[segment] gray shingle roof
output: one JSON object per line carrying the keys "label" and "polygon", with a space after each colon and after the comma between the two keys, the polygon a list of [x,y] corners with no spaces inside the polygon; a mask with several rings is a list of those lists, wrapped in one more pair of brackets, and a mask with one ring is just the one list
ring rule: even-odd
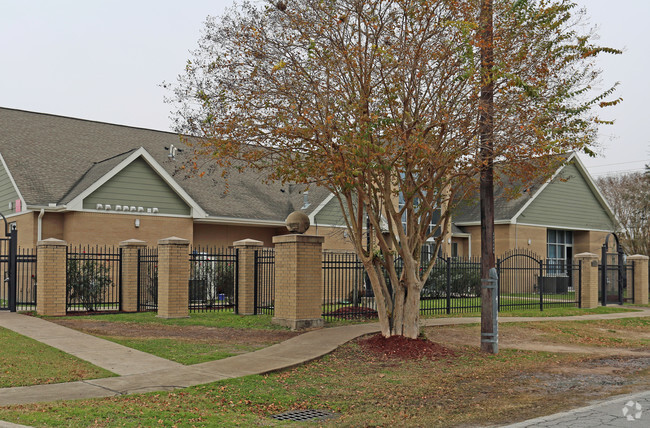
{"label": "gray shingle roof", "polygon": [[[176,160],[169,160],[167,146],[181,146],[178,135],[173,133],[151,130],[5,108],[0,108],[0,150],[27,205],[65,204],[77,196],[128,156],[133,151],[143,147],[210,216],[273,221],[284,221],[288,214],[302,207],[304,186],[291,186],[278,183],[265,184],[261,173],[249,170],[243,173],[229,172],[227,193],[225,180],[221,176],[221,171],[212,171],[201,177],[190,177],[179,169],[189,150],[177,155]],[[310,207],[303,211],[309,214],[330,193],[327,189],[311,186],[309,190]]]}

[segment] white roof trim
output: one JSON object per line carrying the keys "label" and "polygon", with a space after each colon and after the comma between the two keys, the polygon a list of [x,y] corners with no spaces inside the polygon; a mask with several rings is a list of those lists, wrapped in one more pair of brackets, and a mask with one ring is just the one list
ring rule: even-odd
{"label": "white roof trim", "polygon": [[336,196],[332,193],[331,193],[308,215],[311,224],[315,224],[315,217],[332,199]]}
{"label": "white roof trim", "polygon": [[550,179],[545,182],[537,191],[510,220],[510,224],[516,224],[518,218],[541,193],[557,176],[564,168],[570,161],[576,157],[575,152],[572,152],[568,159],[564,163],[564,164],[557,169]]}
{"label": "white roof trim", "polygon": [[196,219],[195,222],[197,224],[213,224],[236,225],[242,225],[264,227],[272,226],[275,227],[281,227],[286,226],[286,222],[282,221],[253,219],[241,218],[224,217],[210,216],[204,218]]}
{"label": "white roof trim", "polygon": [[613,230],[608,230],[588,228],[574,227],[568,226],[546,225],[539,224],[521,223],[517,223],[518,226],[523,226],[538,227],[556,230],[579,231],[584,231],[607,232],[611,233]]}
{"label": "white roof trim", "polygon": [[[482,222],[478,221],[472,221],[470,222],[453,222],[454,225],[459,226],[480,226]],[[511,220],[498,220],[494,221],[494,224],[497,225],[511,224]]]}
{"label": "white roof trim", "polygon": [[[26,203],[8,167],[1,153],[0,154],[0,162],[4,168],[7,173],[7,174],[12,185],[21,202],[21,209],[20,213],[26,211]],[[18,213],[13,212],[16,214]]]}
{"label": "white roof trim", "polygon": [[67,209],[75,211],[83,211],[83,200],[107,182],[127,166],[141,156],[177,195],[186,203],[191,207],[191,215],[194,219],[207,217],[207,213],[192,199],[164,169],[142,146],[136,150],[124,160],[94,183],[67,204]]}

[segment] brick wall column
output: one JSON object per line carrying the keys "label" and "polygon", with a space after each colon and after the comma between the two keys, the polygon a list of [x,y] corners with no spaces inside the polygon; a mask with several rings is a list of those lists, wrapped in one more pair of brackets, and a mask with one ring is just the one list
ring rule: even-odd
{"label": "brick wall column", "polygon": [[[648,263],[649,257],[642,255],[633,255],[627,258],[634,266],[634,304],[648,304],[649,293],[648,274]],[[629,278],[628,283],[629,285]]]}
{"label": "brick wall column", "polygon": [[581,295],[582,308],[595,308],[599,306],[598,293],[598,268],[599,258],[596,254],[590,253],[582,253],[574,256],[576,262],[582,261],[581,276],[582,276]]}
{"label": "brick wall column", "polygon": [[146,248],[146,242],[134,239],[129,240],[123,241],[119,244],[122,251],[122,279],[121,310],[125,312],[138,312],[138,250]]}
{"label": "brick wall column", "polygon": [[52,238],[37,242],[37,291],[38,295],[37,302],[37,312],[39,315],[54,316],[61,316],[66,315],[67,310],[66,295],[66,264],[67,266],[66,254],[67,242],[60,240]]}
{"label": "brick wall column", "polygon": [[289,234],[273,237],[273,242],[275,246],[275,306],[273,323],[289,327],[293,330],[314,327],[319,327],[324,324],[321,315],[322,311],[321,307],[323,298],[322,269],[322,245],[325,237],[317,236]]}
{"label": "brick wall column", "polygon": [[158,317],[165,318],[184,318],[189,317],[189,278],[190,274],[189,253],[189,241],[178,237],[172,237],[158,240]]}
{"label": "brick wall column", "polygon": [[263,247],[263,242],[251,239],[244,239],[233,243],[233,245],[238,251],[238,279],[237,294],[238,314],[243,315],[251,315],[255,313],[255,298],[254,294],[255,288],[255,251]]}

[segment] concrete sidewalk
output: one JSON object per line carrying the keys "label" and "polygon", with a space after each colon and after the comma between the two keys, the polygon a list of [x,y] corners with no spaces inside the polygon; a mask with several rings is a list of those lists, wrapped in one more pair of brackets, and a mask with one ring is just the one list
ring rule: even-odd
{"label": "concrete sidewalk", "polygon": [[[120,375],[116,377],[65,383],[0,389],[0,406],[48,401],[106,397],[136,393],[170,390],[207,383],[224,379],[264,373],[299,365],[334,351],[339,346],[357,337],[379,331],[379,323],[362,324],[316,330],[305,333],[278,344],[253,352],[215,361],[186,366],[141,352],[33,317],[0,311],[0,326],[40,341]],[[522,322],[544,322],[570,320],[590,320],[650,317],[650,308],[644,308],[642,312],[635,312],[567,317],[501,317],[499,323]],[[437,326],[467,324],[480,322],[479,317],[423,319],[422,326]]]}

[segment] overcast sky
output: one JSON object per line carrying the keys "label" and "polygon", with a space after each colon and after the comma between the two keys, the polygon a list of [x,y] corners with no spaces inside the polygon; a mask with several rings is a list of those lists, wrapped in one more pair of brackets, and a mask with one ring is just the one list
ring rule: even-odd
{"label": "overcast sky", "polygon": [[[0,106],[161,130],[170,130],[169,107],[162,101],[166,93],[159,85],[164,81],[174,81],[189,57],[188,51],[195,47],[205,18],[209,15],[220,15],[232,0],[0,0],[0,55],[2,62],[0,69]],[[626,50],[622,56],[600,58],[600,65],[603,70],[603,87],[619,81],[623,103],[608,112],[605,118],[615,119],[617,124],[600,129],[601,157],[594,159],[582,158],[593,176],[642,170],[644,163],[650,163],[650,136],[645,127],[650,124],[650,81],[648,74],[650,27],[650,0],[574,0],[586,8],[591,22],[597,26],[601,44]]]}

